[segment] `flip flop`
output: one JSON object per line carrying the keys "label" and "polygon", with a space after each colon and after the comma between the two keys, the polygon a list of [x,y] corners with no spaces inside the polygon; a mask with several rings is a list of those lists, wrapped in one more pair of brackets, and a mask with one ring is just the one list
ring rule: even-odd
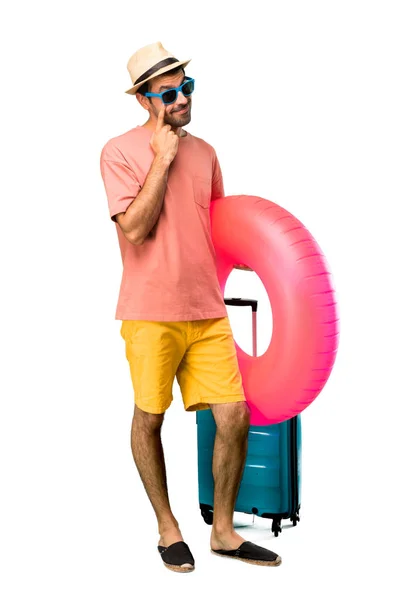
{"label": "flip flop", "polygon": [[282,560],[280,556],[273,552],[265,548],[248,541],[244,541],[236,550],[215,550],[211,549],[211,552],[218,555],[235,559],[254,564],[264,566],[277,566],[281,564]]}
{"label": "flip flop", "polygon": [[190,572],[194,570],[194,565],[195,563],[194,558],[187,544],[182,541],[174,543],[167,547],[162,546],[158,546],[158,550],[164,563],[167,568],[175,572]]}

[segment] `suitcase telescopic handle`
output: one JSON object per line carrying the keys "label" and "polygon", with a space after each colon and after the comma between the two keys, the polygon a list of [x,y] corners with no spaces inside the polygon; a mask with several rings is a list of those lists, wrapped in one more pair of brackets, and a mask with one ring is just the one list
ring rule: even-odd
{"label": "suitcase telescopic handle", "polygon": [[224,298],[225,305],[238,306],[251,306],[252,310],[252,335],[253,341],[252,345],[253,355],[255,358],[257,355],[257,314],[258,300],[254,299],[240,298]]}
{"label": "suitcase telescopic handle", "polygon": [[239,298],[224,298],[225,303],[226,305],[239,306],[251,306],[253,312],[257,311],[258,304],[258,300],[253,299]]}

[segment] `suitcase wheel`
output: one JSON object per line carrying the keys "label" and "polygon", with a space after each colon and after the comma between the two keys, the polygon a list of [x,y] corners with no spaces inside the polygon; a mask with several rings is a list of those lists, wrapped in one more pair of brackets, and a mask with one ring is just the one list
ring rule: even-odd
{"label": "suitcase wheel", "polygon": [[300,521],[299,513],[297,512],[291,516],[290,519],[293,525],[294,526],[296,526],[298,524],[296,523]]}
{"label": "suitcase wheel", "polygon": [[201,514],[206,524],[211,525],[213,524],[213,511],[210,510],[206,508],[201,508]]}
{"label": "suitcase wheel", "polygon": [[275,537],[278,537],[279,533],[282,532],[281,523],[281,519],[273,519],[272,524],[271,531],[274,533]]}

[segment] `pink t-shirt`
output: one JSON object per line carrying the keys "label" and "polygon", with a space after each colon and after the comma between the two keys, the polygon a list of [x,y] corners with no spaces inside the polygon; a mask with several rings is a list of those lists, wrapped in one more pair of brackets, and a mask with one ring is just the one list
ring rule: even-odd
{"label": "pink t-shirt", "polygon": [[123,264],[123,271],[115,317],[119,320],[143,320],[166,321],[198,320],[228,316],[216,271],[215,251],[212,242],[210,228],[210,202],[224,196],[223,179],[219,163],[214,148],[202,139],[190,134],[180,138],[178,151],[170,167],[163,206],[157,224],[142,245],[133,245],[127,240],[115,219],[116,214],[125,211],[141,190],[154,157],[150,144],[152,132],[143,126],[139,126],[109,140],[101,150],[100,167],[108,201],[109,213],[116,226]]}

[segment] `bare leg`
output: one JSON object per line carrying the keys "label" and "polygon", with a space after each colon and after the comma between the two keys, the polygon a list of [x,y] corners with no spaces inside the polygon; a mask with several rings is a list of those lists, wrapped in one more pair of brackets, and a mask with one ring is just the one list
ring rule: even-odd
{"label": "bare leg", "polygon": [[164,414],[151,414],[143,411],[135,405],[131,434],[131,444],[133,457],[140,476],[157,518],[160,537],[158,545],[167,546],[179,541],[183,541],[178,522],[172,512],[169,501],[165,463],[161,437],[161,428],[164,418]]}
{"label": "bare leg", "polygon": [[214,496],[214,504],[213,525],[211,535],[211,548],[228,550],[237,549],[245,540],[233,529],[233,518],[234,508],[246,458],[249,423],[249,410],[245,402],[237,402],[215,405],[209,404],[217,426],[213,458]]}

